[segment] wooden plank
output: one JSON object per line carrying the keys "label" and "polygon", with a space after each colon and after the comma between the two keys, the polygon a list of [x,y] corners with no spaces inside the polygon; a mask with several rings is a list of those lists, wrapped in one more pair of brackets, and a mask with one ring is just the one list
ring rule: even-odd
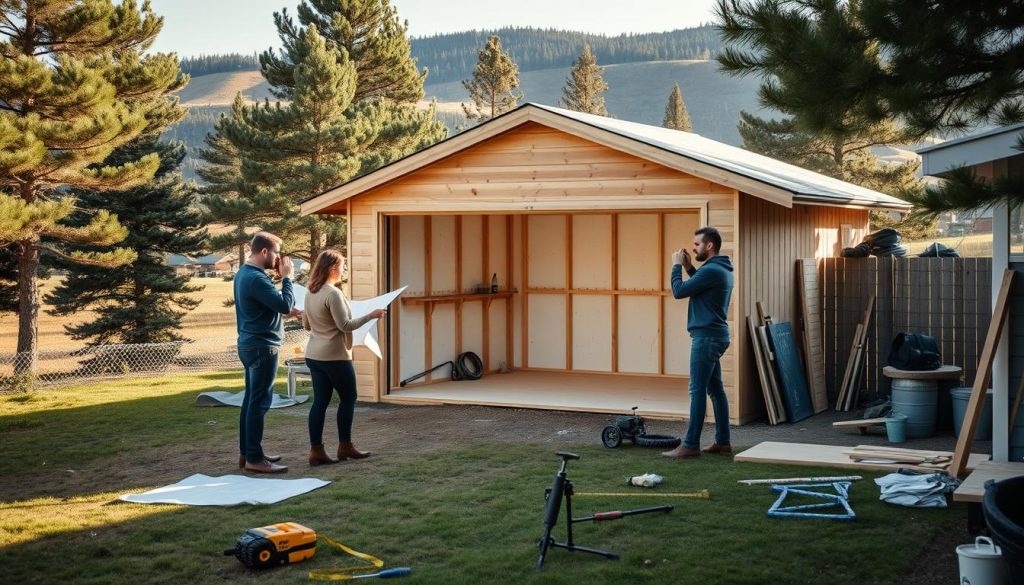
{"label": "wooden plank", "polygon": [[529,287],[529,260],[528,256],[529,244],[529,216],[523,216],[521,223],[521,276],[523,288],[524,289],[521,295],[521,321],[520,325],[521,337],[521,364],[523,368],[529,367],[528,354],[529,338],[528,340],[529,304],[529,294],[526,292]]}
{"label": "wooden plank", "polygon": [[[612,372],[619,372],[618,331],[618,311],[619,307],[618,296],[612,297],[611,340],[611,366]],[[618,279],[618,214],[613,214],[611,221],[611,281],[613,289],[618,290],[619,286]]]}
{"label": "wooden plank", "polygon": [[[457,293],[461,292],[463,255],[462,252],[462,216],[455,216],[455,288]],[[462,316],[463,303],[455,303],[455,354],[460,355],[463,351],[463,335],[462,328],[463,314]],[[486,370],[487,361],[485,359],[484,366]]]}
{"label": "wooden plank", "polygon": [[873,418],[871,419],[862,419],[846,421],[840,421],[832,423],[833,428],[845,429],[846,428],[858,428],[863,435],[866,431],[867,427],[874,426],[884,426],[886,419],[884,418]]}
{"label": "wooden plank", "polygon": [[828,408],[828,397],[825,382],[821,334],[821,317],[819,299],[820,295],[817,278],[817,263],[815,259],[800,259],[796,261],[798,278],[800,304],[803,323],[803,335],[805,363],[815,413],[820,413]]}
{"label": "wooden plank", "polygon": [[[573,220],[571,214],[565,214],[565,242],[564,246],[565,254],[564,263],[566,288],[572,289],[573,271]],[[565,362],[567,370],[573,370],[573,295],[567,294],[565,304],[566,308],[565,315]]]}
{"label": "wooden plank", "polygon": [[958,502],[981,503],[985,492],[985,483],[989,480],[1000,481],[1024,475],[1024,462],[1005,462],[981,461],[953,493],[953,500]]}
{"label": "wooden plank", "polygon": [[[513,219],[511,215],[505,215],[506,253],[506,261],[505,270],[508,275],[508,288],[512,289],[514,286],[514,273],[513,264],[514,248]],[[505,304],[506,308],[506,365],[510,369],[514,366],[514,308],[512,299],[508,299]],[[526,285],[524,280],[522,287],[525,291]]]}
{"label": "wooden plank", "polygon": [[[483,216],[481,223],[481,243],[482,247],[481,272],[479,282],[484,283],[489,283],[491,274],[490,259],[491,244],[490,239],[490,216]],[[490,369],[490,303],[485,303],[482,312],[482,357],[485,372]],[[506,302],[511,302],[510,297]],[[506,288],[510,289],[513,287],[509,286]]]}
{"label": "wooden plank", "polygon": [[[658,333],[657,338],[658,342],[657,346],[658,358],[658,373],[665,374],[665,330],[664,321],[665,317],[664,302],[659,300],[658,305]],[[659,254],[663,256],[665,247],[664,230],[665,215],[662,212],[657,215],[657,249]],[[668,260],[661,256],[658,262],[658,283],[659,289],[664,290],[665,271],[664,266]]]}
{"label": "wooden plank", "polygon": [[[432,294],[432,223],[432,219],[429,215],[424,217],[424,293],[428,296]],[[429,369],[432,365],[432,315],[434,304],[424,305],[424,360],[425,368]],[[433,374],[429,374],[422,380],[429,383],[433,378]]]}
{"label": "wooden plank", "polygon": [[768,420],[770,425],[775,425],[781,422],[778,412],[776,410],[775,400],[771,390],[769,375],[753,318],[748,316],[747,321],[754,360],[761,386]]}
{"label": "wooden plank", "polygon": [[[798,465],[886,471],[894,471],[899,468],[917,469],[921,471],[934,472],[935,468],[900,464],[879,464],[852,461],[844,452],[850,450],[849,446],[817,445],[799,443],[763,442],[736,455],[733,461],[744,462]],[[987,459],[988,455],[972,454],[966,462],[968,469],[973,469]]]}
{"label": "wooden plank", "polygon": [[766,364],[770,390],[777,414],[780,421],[789,421],[788,414],[783,403],[779,380],[775,372],[775,360],[770,348],[770,344],[768,340],[765,326],[759,326],[756,332],[763,357],[764,363]]}
{"label": "wooden plank", "polygon": [[981,409],[997,345],[1006,321],[1009,296],[1014,274],[1013,270],[1005,270],[1003,276],[981,358],[978,372],[975,377],[971,397],[967,406],[950,469],[950,475],[954,477],[962,477],[981,413]]}
{"label": "wooden plank", "polygon": [[[391,388],[392,382],[396,383],[401,380],[400,367],[400,339],[397,333],[400,329],[401,306],[390,311],[389,318],[393,333],[392,338],[392,381],[385,381],[384,388]],[[401,221],[399,217],[389,217],[392,237],[391,249],[392,273],[396,281],[400,281],[400,234],[399,229]],[[396,288],[393,282],[388,284],[390,288]]]}
{"label": "wooden plank", "polygon": [[861,332],[860,330],[861,326],[857,324],[855,331],[850,353],[847,362],[847,364],[837,400],[836,407],[836,411],[846,411],[847,397],[848,395],[856,359],[856,344]]}

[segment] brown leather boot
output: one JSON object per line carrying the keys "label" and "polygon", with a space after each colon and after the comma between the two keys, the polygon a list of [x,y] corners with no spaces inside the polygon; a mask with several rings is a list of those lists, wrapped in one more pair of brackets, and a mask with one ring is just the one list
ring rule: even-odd
{"label": "brown leather boot", "polygon": [[[264,458],[268,461],[273,462],[277,462],[281,460],[283,456],[277,455],[265,455]],[[239,468],[244,468],[246,463],[246,459],[244,454],[239,456]]]}
{"label": "brown leather boot", "polygon": [[700,449],[692,449],[688,448],[683,445],[681,445],[670,451],[661,453],[662,456],[672,459],[686,459],[699,458],[701,454]]}
{"label": "brown leather boot", "polygon": [[362,459],[370,456],[372,452],[362,452],[355,448],[352,442],[340,442],[337,451],[338,459],[342,461],[349,459]]}
{"label": "brown leather boot", "polygon": [[311,447],[309,454],[308,461],[310,466],[314,466],[334,464],[338,463],[340,461],[329,457],[322,443]]}
{"label": "brown leather boot", "polygon": [[245,472],[268,474],[284,473],[288,471],[288,467],[283,465],[279,465],[264,459],[261,463],[256,463],[246,462],[244,468]]}
{"label": "brown leather boot", "polygon": [[721,444],[713,443],[712,445],[702,450],[703,453],[716,454],[731,454],[732,450],[731,445],[727,444]]}

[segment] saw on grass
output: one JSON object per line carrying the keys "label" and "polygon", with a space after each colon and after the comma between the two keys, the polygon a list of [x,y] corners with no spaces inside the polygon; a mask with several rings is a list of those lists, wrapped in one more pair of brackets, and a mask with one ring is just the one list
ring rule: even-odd
{"label": "saw on grass", "polygon": [[316,569],[309,572],[309,578],[315,580],[335,581],[366,578],[389,578],[410,575],[411,569],[407,567],[383,570],[384,561],[372,555],[356,551],[325,536],[318,536],[314,530],[293,522],[285,522],[257,528],[249,529],[237,539],[235,547],[224,551],[224,556],[234,556],[247,567],[255,569],[264,569],[276,566],[301,562],[314,556],[318,539],[329,545],[368,562],[368,565],[338,568]]}

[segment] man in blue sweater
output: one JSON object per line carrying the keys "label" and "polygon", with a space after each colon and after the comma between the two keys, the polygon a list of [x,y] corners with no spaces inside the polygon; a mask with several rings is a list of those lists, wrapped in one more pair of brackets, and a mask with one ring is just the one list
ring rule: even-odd
{"label": "man in blue sweater", "polygon": [[[662,453],[666,457],[676,459],[695,458],[701,456],[700,437],[706,412],[707,397],[711,396],[716,426],[715,442],[703,452],[731,454],[728,403],[723,385],[720,359],[730,345],[730,334],[727,322],[728,308],[734,283],[733,270],[729,257],[720,255],[721,235],[715,227],[703,227],[695,232],[693,244],[694,257],[704,264],[698,269],[694,268],[690,255],[684,248],[672,254],[671,288],[675,299],[689,298],[687,329],[692,339],[689,371],[690,414],[687,432],[682,444],[674,450]],[[685,282],[681,276],[684,268],[689,277]]]}
{"label": "man in blue sweater", "polygon": [[[272,402],[272,390],[277,371],[279,350],[284,337],[283,316],[295,316],[302,313],[294,307],[291,277],[295,268],[290,259],[280,254],[281,238],[266,232],[258,232],[250,243],[250,254],[234,278],[234,293],[239,357],[245,369],[245,392],[240,415],[240,455],[239,464],[245,471],[257,473],[282,473],[288,471],[286,466],[275,464],[281,456],[270,456],[263,453],[262,442],[265,416]],[[283,281],[279,292],[265,270],[275,268]]]}

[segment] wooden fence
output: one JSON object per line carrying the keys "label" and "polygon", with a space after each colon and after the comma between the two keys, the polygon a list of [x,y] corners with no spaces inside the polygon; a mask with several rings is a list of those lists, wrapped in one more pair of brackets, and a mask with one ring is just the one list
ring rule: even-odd
{"label": "wooden fence", "polygon": [[970,385],[973,381],[991,317],[991,258],[870,258],[825,258],[817,262],[822,298],[825,375],[830,401],[834,405],[843,377],[857,324],[861,321],[869,297],[874,294],[876,302],[867,340],[865,372],[859,383],[860,403],[889,395],[891,382],[882,374],[893,339],[900,332],[919,332],[934,336],[938,341],[944,363],[964,368],[963,385]]}

